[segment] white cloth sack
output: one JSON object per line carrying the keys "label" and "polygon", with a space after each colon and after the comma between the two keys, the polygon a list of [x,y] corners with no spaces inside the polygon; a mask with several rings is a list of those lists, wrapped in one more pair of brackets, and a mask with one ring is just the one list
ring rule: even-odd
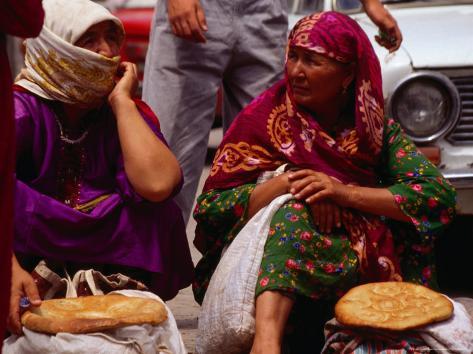
{"label": "white cloth sack", "polygon": [[290,194],[286,194],[275,199],[266,207],[260,210],[244,227],[233,240],[222,257],[210,281],[202,306],[198,321],[198,333],[196,341],[196,353],[201,354],[232,354],[248,352],[251,347],[255,329],[255,290],[257,279],[271,220],[278,209],[289,200],[294,197]]}
{"label": "white cloth sack", "polygon": [[79,354],[110,354],[114,353],[125,354],[183,354],[187,353],[175,320],[170,310],[159,297],[152,293],[134,290],[122,290],[110,292],[130,296],[156,299],[165,305],[168,315],[168,319],[159,325],[155,326],[147,325],[140,325],[128,326],[98,333],[80,334],[60,333],[53,335],[39,333],[23,328],[24,336],[12,335],[4,341],[2,353],[7,354],[51,354],[56,353]]}
{"label": "white cloth sack", "polygon": [[422,338],[428,346],[437,352],[444,353],[473,353],[473,320],[468,313],[462,303],[450,299],[454,306],[454,312],[452,317],[448,320],[433,324],[420,328],[417,330]]}

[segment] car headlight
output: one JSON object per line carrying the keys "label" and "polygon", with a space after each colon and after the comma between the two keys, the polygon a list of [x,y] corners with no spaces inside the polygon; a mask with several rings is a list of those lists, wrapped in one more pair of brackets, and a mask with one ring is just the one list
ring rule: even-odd
{"label": "car headlight", "polygon": [[455,125],[459,117],[460,109],[460,98],[457,90],[451,81],[445,75],[434,72],[419,72],[407,77],[398,84],[394,90],[389,101],[389,112],[392,118],[400,122],[406,133],[416,142],[431,142],[448,133]]}

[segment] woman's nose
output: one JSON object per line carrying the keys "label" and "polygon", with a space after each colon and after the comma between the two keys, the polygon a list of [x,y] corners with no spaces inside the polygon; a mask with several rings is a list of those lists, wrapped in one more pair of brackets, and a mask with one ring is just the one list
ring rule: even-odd
{"label": "woman's nose", "polygon": [[300,60],[296,60],[291,67],[291,70],[290,75],[294,78],[302,78],[305,76],[303,68],[303,66]]}

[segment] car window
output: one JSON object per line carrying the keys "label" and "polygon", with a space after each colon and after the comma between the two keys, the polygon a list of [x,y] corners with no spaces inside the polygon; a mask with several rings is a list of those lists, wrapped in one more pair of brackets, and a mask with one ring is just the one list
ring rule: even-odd
{"label": "car window", "polygon": [[348,13],[346,12],[356,12],[361,11],[362,8],[361,3],[359,0],[337,0],[336,3],[336,10]]}
{"label": "car window", "polygon": [[288,7],[289,13],[296,14],[300,14],[304,15],[310,13],[321,11],[323,10],[323,0],[288,0]]}

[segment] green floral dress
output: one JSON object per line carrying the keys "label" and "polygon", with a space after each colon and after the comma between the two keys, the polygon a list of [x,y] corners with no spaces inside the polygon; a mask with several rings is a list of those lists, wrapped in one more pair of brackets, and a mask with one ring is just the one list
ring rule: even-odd
{"label": "green floral dress", "polygon": [[[388,119],[385,131],[379,186],[388,186],[401,210],[411,218],[411,225],[386,219],[394,235],[396,251],[401,261],[401,269],[404,280],[422,284],[437,289],[435,273],[433,245],[435,238],[453,218],[455,211],[455,190],[433,165],[420,153],[410,139],[405,136],[398,123]],[[256,289],[256,296],[267,290],[281,291],[290,296],[301,296],[313,299],[333,299],[339,297],[358,282],[359,270],[357,257],[351,246],[347,233],[342,226],[329,234],[320,232],[314,222],[307,206],[303,201],[291,200],[278,210],[272,218]],[[247,221],[246,214],[250,196],[256,184],[247,184],[226,190],[212,190],[200,196],[193,216],[197,221],[196,233],[203,233],[207,241],[205,254],[196,267],[196,276],[193,287],[196,300],[201,304],[211,276],[219,261],[223,247],[231,242]]]}

